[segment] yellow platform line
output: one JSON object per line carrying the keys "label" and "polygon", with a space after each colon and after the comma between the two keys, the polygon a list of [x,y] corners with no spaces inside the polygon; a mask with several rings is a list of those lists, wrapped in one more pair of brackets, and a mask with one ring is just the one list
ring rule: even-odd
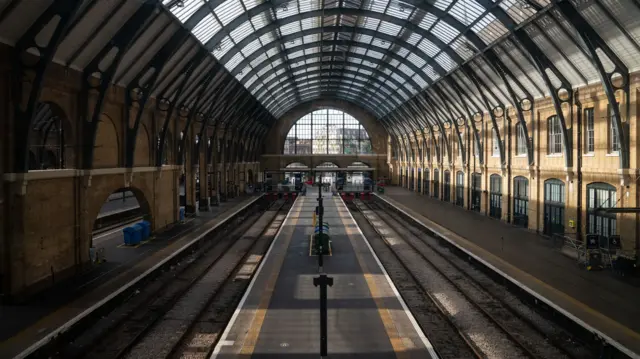
{"label": "yellow platform line", "polygon": [[[294,232],[292,228],[281,240],[285,241],[282,252],[275,258],[275,263],[270,273],[263,291],[253,319],[244,340],[240,353],[242,355],[252,355],[256,346],[262,326],[264,322],[270,301],[275,288],[276,283],[290,243]],[[298,217],[301,211],[302,206],[297,206],[299,207],[291,212],[291,223],[283,223],[283,226],[295,226],[298,221]]]}
{"label": "yellow platform line", "polygon": [[402,359],[409,358],[409,354],[401,336],[399,334],[390,312],[386,307],[384,303],[378,287],[373,276],[370,272],[367,265],[360,252],[356,250],[354,234],[354,229],[347,227],[350,221],[348,221],[345,217],[341,216],[341,220],[345,228],[360,267],[364,276],[372,297],[378,309],[378,313],[395,354],[397,359]]}
{"label": "yellow platform line", "polygon": [[[386,201],[419,220],[426,227],[449,240],[456,245],[477,256],[483,258],[486,263],[508,275],[516,281],[521,283],[533,291],[551,301],[570,314],[582,321],[595,328],[597,326],[592,323],[587,323],[588,319],[584,319],[580,318],[557,302],[557,300],[553,300],[548,296],[544,296],[530,285],[523,283],[525,279],[545,290],[553,296],[575,306],[580,310],[593,316],[596,321],[599,321],[607,326],[619,331],[636,342],[640,342],[640,334],[632,329],[620,323],[564,292],[515,266],[498,256],[474,243],[470,240],[443,226],[431,220],[388,196],[379,196]],[[506,272],[512,272],[512,275]]]}

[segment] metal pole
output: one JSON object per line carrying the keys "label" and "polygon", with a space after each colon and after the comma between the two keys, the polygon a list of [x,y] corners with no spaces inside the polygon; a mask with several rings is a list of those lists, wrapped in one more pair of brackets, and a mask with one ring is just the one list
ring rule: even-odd
{"label": "metal pole", "polygon": [[318,257],[319,271],[322,272],[323,270],[323,248],[322,244],[323,226],[323,203],[322,192],[322,188],[319,184],[318,201],[318,222],[319,228],[318,241],[319,239],[318,246]]}
{"label": "metal pole", "polygon": [[328,354],[328,345],[327,341],[328,337],[327,328],[327,286],[333,286],[333,278],[329,277],[324,273],[320,273],[319,277],[314,278],[314,285],[320,287],[320,327],[321,325],[320,346],[321,348],[320,353],[321,357],[326,357]]}

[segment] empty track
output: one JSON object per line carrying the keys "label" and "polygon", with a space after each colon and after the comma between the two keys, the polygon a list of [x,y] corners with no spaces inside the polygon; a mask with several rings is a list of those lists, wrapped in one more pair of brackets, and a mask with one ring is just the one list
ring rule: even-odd
{"label": "empty track", "polygon": [[265,211],[254,209],[237,218],[226,230],[216,234],[208,244],[137,291],[121,305],[99,320],[88,330],[76,337],[72,342],[53,353],[48,353],[49,358],[89,358],[93,359],[110,358],[206,358],[211,352],[250,280],[284,220],[292,204],[278,201]]}
{"label": "empty track", "polygon": [[[540,315],[506,289],[459,257],[394,212],[375,202],[367,203],[356,200],[351,208],[359,211],[359,225],[369,228],[368,238],[374,248],[385,265],[403,269],[389,272],[395,283],[410,281],[422,291],[423,300],[438,308],[440,316],[429,317],[431,322],[420,323],[442,358],[460,358],[472,353],[471,357],[490,358],[594,358],[592,352],[568,333]],[[450,348],[452,331],[441,330],[435,331],[429,326],[445,327],[442,317],[455,328],[455,335],[459,336],[458,345],[463,342],[470,351],[455,352],[458,348]]]}

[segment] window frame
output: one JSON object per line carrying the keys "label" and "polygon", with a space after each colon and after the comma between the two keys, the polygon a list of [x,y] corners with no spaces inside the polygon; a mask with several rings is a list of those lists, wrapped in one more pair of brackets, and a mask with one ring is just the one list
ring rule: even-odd
{"label": "window frame", "polygon": [[524,128],[521,122],[517,122],[516,125],[516,156],[525,156],[527,155],[528,147],[528,139],[526,138]]}
{"label": "window frame", "polygon": [[553,156],[561,156],[564,146],[562,134],[562,130],[560,120],[557,115],[553,115],[547,118],[547,154]]}
{"label": "window frame", "polygon": [[593,154],[595,151],[595,110],[594,106],[589,108],[585,108],[583,112],[584,119],[583,123],[584,127],[584,154]]}

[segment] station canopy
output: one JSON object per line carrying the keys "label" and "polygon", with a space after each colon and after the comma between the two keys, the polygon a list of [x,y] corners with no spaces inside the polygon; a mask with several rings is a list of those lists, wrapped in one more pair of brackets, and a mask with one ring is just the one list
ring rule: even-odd
{"label": "station canopy", "polygon": [[[30,27],[47,8],[46,4],[61,7],[80,4],[53,57],[56,62],[85,71],[93,64],[111,58],[118,60],[117,70],[109,80],[130,87],[132,82],[153,79],[152,95],[179,101],[186,108],[219,115],[231,104],[233,108],[251,109],[233,116],[259,118],[267,126],[298,104],[316,99],[339,99],[359,105],[379,118],[388,130],[395,128],[404,131],[435,127],[499,107],[512,106],[528,111],[534,99],[550,95],[569,96],[575,88],[607,79],[628,79],[628,73],[637,69],[640,57],[640,8],[636,0],[308,0],[289,1],[281,0],[80,0],[54,1],[0,0],[0,40],[11,45],[20,44]],[[122,54],[101,51],[114,42],[121,44]],[[158,78],[148,72],[150,62],[163,65]],[[187,89],[175,98],[181,78],[187,78]],[[142,12],[150,3],[157,7],[151,12]],[[194,89],[203,88],[204,96]]]}

